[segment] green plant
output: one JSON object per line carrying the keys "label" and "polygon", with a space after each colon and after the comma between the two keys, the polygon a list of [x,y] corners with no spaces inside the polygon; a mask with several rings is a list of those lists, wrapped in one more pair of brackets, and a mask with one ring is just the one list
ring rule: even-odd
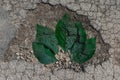
{"label": "green plant", "polygon": [[63,18],[59,20],[56,26],[56,28],[55,32],[53,31],[49,28],[37,24],[37,26],[36,31],[37,31],[36,35],[36,39],[33,43],[32,45],[34,53],[34,54],[39,61],[44,64],[48,64],[56,62],[58,60],[55,57],[55,56],[58,52],[58,45],[60,45],[65,52],[69,50],[70,50],[71,56],[71,61],[73,61],[79,63],[83,63],[89,60],[94,55],[96,47],[96,38],[93,38],[87,39],[86,34],[86,32],[84,28],[83,27],[81,22],[72,22],[70,16],[67,14],[66,14],[62,17]]}

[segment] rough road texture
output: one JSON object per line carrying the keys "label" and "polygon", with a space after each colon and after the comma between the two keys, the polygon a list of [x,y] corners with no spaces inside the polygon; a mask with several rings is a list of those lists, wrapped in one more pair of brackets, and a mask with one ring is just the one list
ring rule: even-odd
{"label": "rough road texture", "polygon": [[0,8],[0,60],[3,56],[3,54],[6,49],[8,45],[10,40],[14,37],[15,29],[13,26],[13,24],[12,26],[9,22],[8,12],[4,9],[1,7]]}
{"label": "rough road texture", "polygon": [[[56,5],[61,4],[61,5],[66,7],[71,10],[77,12],[75,13],[82,14],[88,16],[91,22],[91,23],[94,27],[96,29],[100,32],[105,42],[110,44],[111,48],[110,47],[109,54],[111,55],[108,61],[105,62],[100,65],[96,66],[90,66],[86,67],[86,73],[81,72],[79,73],[69,70],[64,70],[64,69],[51,73],[49,69],[47,69],[40,64],[38,63],[29,63],[22,61],[15,61],[5,62],[1,61],[0,64],[0,80],[46,80],[120,80],[120,64],[119,66],[120,60],[120,35],[120,0],[48,0],[42,0],[42,2],[46,3],[53,5]],[[20,22],[23,21],[27,14],[26,11],[30,9],[31,10],[36,8],[36,4],[41,2],[40,0],[14,0],[10,1],[6,0],[0,0],[0,4],[3,9],[0,9],[0,14],[4,12],[5,11],[9,11],[9,19],[10,17],[9,23],[10,21],[12,25],[7,26],[7,24],[1,24],[0,27],[0,52],[4,51],[3,49],[8,45],[8,41],[7,40],[7,44],[5,44],[8,37],[12,38],[15,32],[14,29],[19,28]],[[0,15],[0,23],[6,22],[6,18],[2,18],[2,20]],[[8,31],[13,32],[11,36],[11,34],[2,34],[5,29],[5,33],[10,32]],[[3,40],[2,41],[3,37],[7,37],[5,36],[9,36]],[[10,27],[10,26],[14,25],[14,28]],[[3,14],[6,16],[7,16],[7,14]],[[2,47],[3,43],[5,45]],[[9,42],[11,40],[10,38]]]}

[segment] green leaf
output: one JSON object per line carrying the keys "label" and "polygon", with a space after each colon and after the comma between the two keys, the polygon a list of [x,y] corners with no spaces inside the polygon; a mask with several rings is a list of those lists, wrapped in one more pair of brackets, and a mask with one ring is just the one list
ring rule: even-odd
{"label": "green leaf", "polygon": [[94,53],[95,53],[96,45],[96,38],[91,38],[87,40],[85,46],[84,48],[84,46],[77,43],[76,44],[78,45],[73,45],[75,46],[71,49],[72,57],[72,61],[74,61],[78,63],[84,63],[93,57]]}
{"label": "green leaf", "polygon": [[77,42],[76,41],[70,50],[72,57],[72,61],[78,62],[79,64],[80,60],[80,56],[78,56],[82,53],[83,49],[83,46],[85,45],[81,44],[80,44]]}
{"label": "green leaf", "polygon": [[72,61],[74,61],[78,63],[83,63],[87,61],[93,56],[95,51],[96,40],[97,39],[93,38],[86,40],[87,39],[86,34],[86,32],[84,28],[83,27],[81,22],[76,22],[75,25],[76,29],[77,27],[77,31],[76,42],[75,40],[74,44],[70,50],[72,55]]}
{"label": "green leaf", "polygon": [[39,61],[40,62],[44,64],[48,64],[56,62],[58,60],[55,58],[55,54],[59,53],[58,52],[57,40],[54,33],[51,29],[37,24],[36,29],[37,33],[36,34],[36,39],[33,43],[32,46],[34,53],[35,56]]}
{"label": "green leaf", "polygon": [[81,54],[80,55],[80,63],[84,63],[90,59],[92,58],[95,53],[96,45],[96,38],[89,38],[91,39],[87,39],[85,46],[85,49],[83,53]]}
{"label": "green leaf", "polygon": [[63,27],[64,27],[64,25],[62,21],[61,20],[57,23],[56,28],[56,32],[55,30],[56,37],[58,41],[58,44],[64,49],[62,50],[66,50],[65,46],[66,42],[66,32]]}
{"label": "green leaf", "polygon": [[86,54],[88,58],[87,59],[88,61],[91,57],[92,59],[93,54],[94,55],[96,48],[96,38],[91,38],[86,41],[85,50],[84,49],[85,56]]}
{"label": "green leaf", "polygon": [[33,42],[32,46],[34,53],[35,56],[39,61],[40,62],[44,64],[47,64],[54,63],[58,60],[55,58],[55,56],[52,51],[53,50],[51,50],[46,46],[43,44],[37,42]]}
{"label": "green leaf", "polygon": [[47,35],[54,34],[54,31],[49,28],[48,27],[37,24],[36,26],[36,30],[38,35],[44,35],[42,34]]}
{"label": "green leaf", "polygon": [[54,34],[54,33],[50,28],[42,26],[42,25],[37,24],[36,27],[36,32],[37,30],[36,35],[36,41],[39,41],[41,39],[40,36],[49,35]]}
{"label": "green leaf", "polygon": [[68,42],[66,42],[68,33],[67,27],[70,26],[70,16],[67,14],[66,14],[62,17],[63,18],[59,20],[56,26],[56,30],[55,31],[56,37],[58,41],[58,44],[62,47],[64,51],[67,51],[66,43]]}
{"label": "green leaf", "polygon": [[80,41],[78,42],[85,43],[86,39],[86,32],[84,28],[83,27],[82,23],[81,22],[77,22],[76,21],[75,26],[77,29],[77,35],[78,33],[77,38],[78,36]]}
{"label": "green leaf", "polygon": [[76,39],[76,37],[74,36],[68,36],[66,39],[66,49],[71,49],[71,48],[74,43]]}
{"label": "green leaf", "polygon": [[46,46],[48,46],[56,55],[58,53],[58,49],[57,40],[53,31],[50,29],[46,27],[40,26],[42,25],[37,25],[37,28],[36,41],[34,42],[38,42],[44,44]]}
{"label": "green leaf", "polygon": [[77,29],[71,21],[70,16],[67,14],[66,14],[62,17],[63,18],[59,20],[56,26],[56,32],[55,30],[56,37],[58,41],[58,43],[62,48],[65,52],[70,48],[71,48],[71,47],[73,44],[76,38],[77,30]]}

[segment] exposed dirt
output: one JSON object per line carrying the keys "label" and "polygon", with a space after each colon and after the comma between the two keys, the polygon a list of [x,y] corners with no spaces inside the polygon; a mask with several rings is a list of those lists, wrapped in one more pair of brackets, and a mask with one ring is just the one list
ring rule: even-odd
{"label": "exposed dirt", "polygon": [[[29,61],[29,62],[33,62],[37,61],[33,54],[31,45],[35,38],[35,25],[37,24],[41,24],[45,26],[47,26],[55,30],[55,25],[56,25],[58,20],[62,17],[64,13],[68,13],[72,16],[72,20],[75,21],[75,20],[80,21],[84,24],[83,25],[87,31],[88,37],[95,36],[97,39],[97,46],[96,51],[94,56],[91,60],[84,64],[93,64],[95,65],[102,64],[102,62],[107,61],[110,56],[108,52],[110,46],[104,42],[99,32],[95,29],[93,27],[90,23],[90,20],[86,17],[88,16],[81,15],[77,15],[76,13],[69,10],[59,5],[55,6],[52,6],[48,4],[39,3],[37,9],[33,10],[29,10],[27,13],[27,16],[26,21],[25,21],[21,23],[21,27],[18,30],[16,36],[12,41],[10,44],[9,49],[8,49],[6,54],[5,55],[5,60],[13,60],[13,59]],[[61,65],[62,67],[60,68],[72,68],[70,67],[73,66],[73,69],[78,69],[79,65],[80,64],[74,64],[73,62],[71,66],[67,67],[63,65]]]}

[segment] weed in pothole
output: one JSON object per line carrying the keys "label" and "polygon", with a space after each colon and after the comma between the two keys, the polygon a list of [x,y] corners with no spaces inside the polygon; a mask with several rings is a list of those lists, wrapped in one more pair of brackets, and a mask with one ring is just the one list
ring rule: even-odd
{"label": "weed in pothole", "polygon": [[[55,30],[55,25],[56,25],[58,20],[62,17],[64,13],[69,13],[72,17],[72,19],[73,21],[78,20],[83,23],[83,26],[86,30],[89,35],[88,37],[95,37],[95,35],[97,39],[96,50],[94,57],[91,60],[84,64],[84,65],[88,64],[92,64],[96,65],[100,64],[105,61],[109,59],[110,56],[108,52],[109,48],[109,45],[104,42],[102,38],[100,32],[93,28],[94,27],[90,24],[90,20],[86,17],[88,16],[80,15],[78,15],[74,12],[70,11],[67,9],[59,5],[55,6],[52,6],[48,4],[39,3],[41,4],[38,4],[37,9],[30,11],[32,10],[28,10],[27,12],[27,16],[25,21],[23,22],[21,22],[21,26],[18,30],[16,36],[11,42],[6,54],[5,55],[5,60],[9,61],[14,59],[27,61],[31,62],[35,62],[37,61],[33,54],[32,47],[32,42],[34,41],[35,37],[35,25],[38,24],[39,24],[50,27],[51,29]],[[79,64],[69,62],[69,64],[66,64],[61,62],[57,62],[56,64],[51,65],[47,65],[48,68],[57,68],[55,69],[59,68],[59,69],[63,68],[72,69],[77,71],[81,70],[81,65]],[[61,55],[58,56],[61,57]]]}

